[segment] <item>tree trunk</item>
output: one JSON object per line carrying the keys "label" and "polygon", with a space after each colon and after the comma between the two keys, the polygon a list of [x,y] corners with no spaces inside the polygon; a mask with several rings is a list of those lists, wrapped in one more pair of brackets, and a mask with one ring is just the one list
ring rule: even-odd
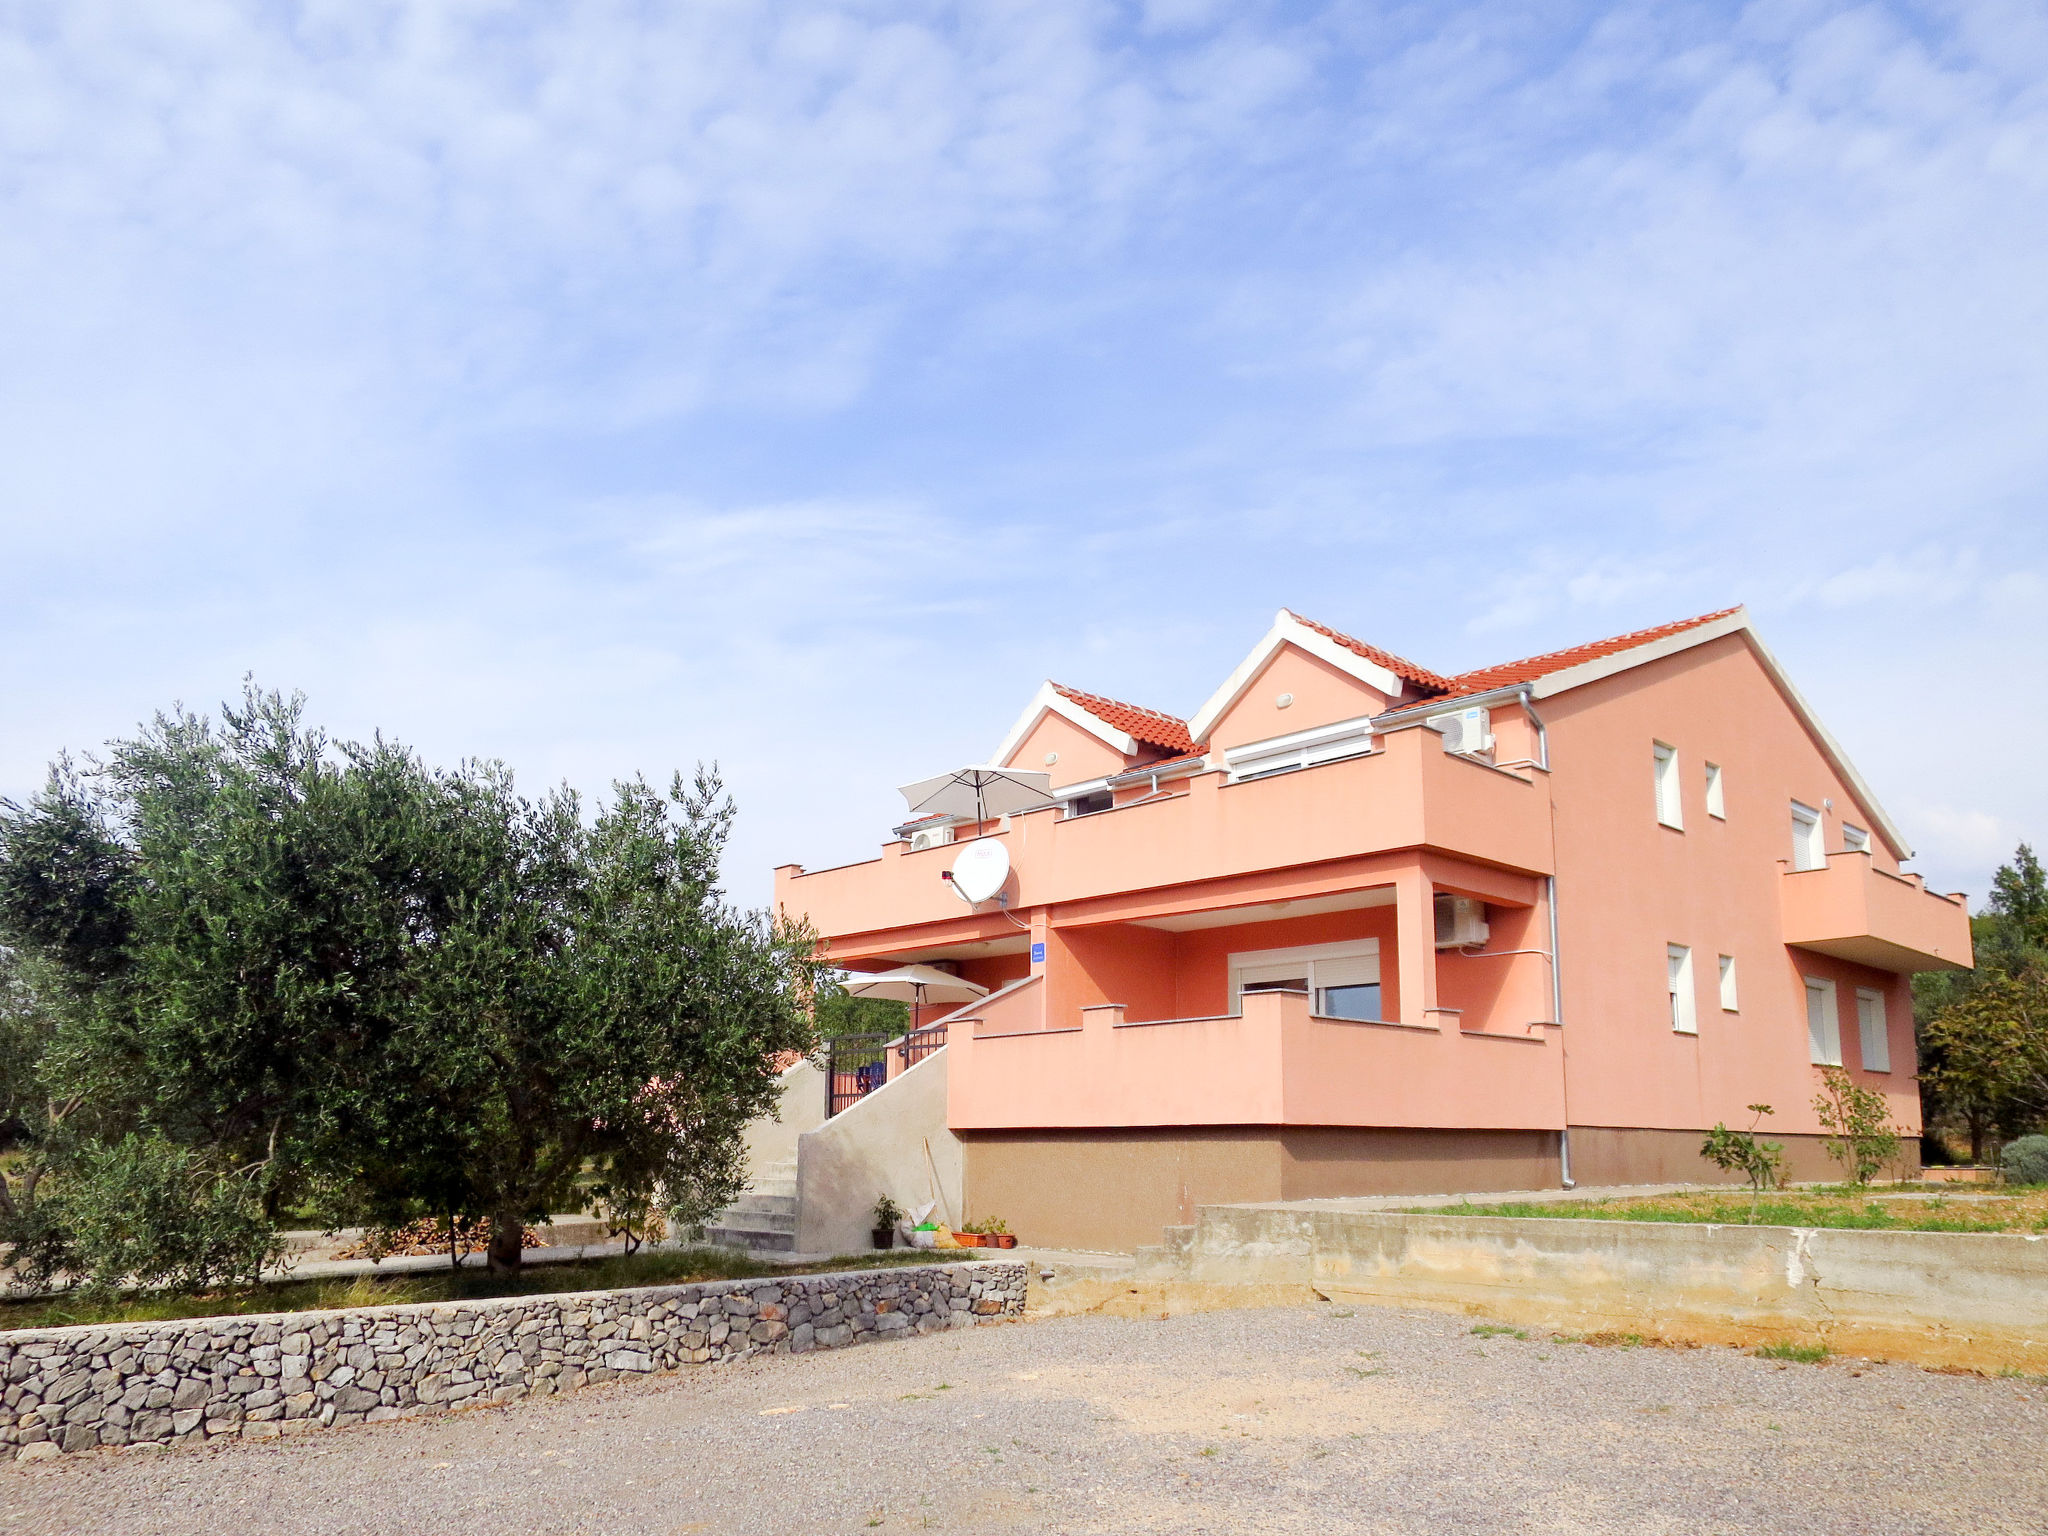
{"label": "tree trunk", "polygon": [[520,1271],[523,1258],[523,1218],[520,1214],[507,1215],[502,1213],[494,1217],[491,1238],[487,1251],[487,1263],[489,1271],[494,1274],[511,1274]]}

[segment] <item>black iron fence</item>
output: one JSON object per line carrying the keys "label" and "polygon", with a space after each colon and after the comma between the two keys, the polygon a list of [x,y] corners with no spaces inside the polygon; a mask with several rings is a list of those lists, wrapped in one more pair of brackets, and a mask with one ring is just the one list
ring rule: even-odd
{"label": "black iron fence", "polygon": [[828,1118],[838,1114],[883,1085],[889,1078],[889,1056],[893,1052],[899,1061],[899,1070],[909,1068],[946,1045],[948,1027],[942,1022],[896,1037],[884,1034],[849,1034],[832,1037],[828,1043]]}
{"label": "black iron fence", "polygon": [[886,1052],[891,1036],[877,1033],[838,1035],[829,1040],[828,1059],[828,1117],[836,1115],[883,1084],[887,1077]]}
{"label": "black iron fence", "polygon": [[947,1044],[947,1025],[942,1022],[908,1033],[895,1047],[903,1068],[909,1068]]}

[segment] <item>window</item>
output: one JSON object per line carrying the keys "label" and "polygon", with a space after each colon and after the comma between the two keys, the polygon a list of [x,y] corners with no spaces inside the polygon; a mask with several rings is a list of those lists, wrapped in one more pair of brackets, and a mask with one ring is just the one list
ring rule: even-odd
{"label": "window", "polygon": [[1736,964],[1734,957],[1722,954],[1718,960],[1719,974],[1719,995],[1721,1010],[1728,1012],[1739,1011]]}
{"label": "window", "polygon": [[1244,993],[1277,990],[1308,991],[1313,1013],[1321,1017],[1366,1022],[1382,1021],[1378,940],[1372,939],[1290,949],[1247,952],[1228,956],[1232,1012],[1240,1012]]}
{"label": "window", "polygon": [[1870,847],[1869,833],[1864,829],[1845,823],[1842,828],[1844,849],[1851,852],[1868,852]]}
{"label": "window", "polygon": [[1359,1021],[1378,1021],[1381,1017],[1381,993],[1377,955],[1350,958],[1339,957],[1313,962],[1315,986],[1313,1012],[1323,1017]]}
{"label": "window", "polygon": [[1889,1073],[1890,1066],[1885,999],[1880,992],[1866,988],[1858,988],[1856,994],[1861,1065],[1865,1071]]}
{"label": "window", "polygon": [[1697,1034],[1698,1030],[1690,948],[1670,943],[1667,947],[1667,971],[1669,998],[1669,1014],[1672,1030],[1686,1034]]}
{"label": "window", "polygon": [[1223,756],[1230,775],[1229,782],[1236,783],[1371,753],[1374,741],[1370,718],[1360,718],[1226,749]]}
{"label": "window", "polygon": [[1677,750],[1663,743],[1654,743],[1653,748],[1657,817],[1661,824],[1677,829],[1683,829]]}
{"label": "window", "polygon": [[1826,863],[1821,812],[1795,801],[1791,804],[1791,815],[1793,850],[1793,868],[1800,871],[1823,869]]}
{"label": "window", "polygon": [[1841,1065],[1840,1035],[1836,1009],[1835,984],[1829,979],[1805,978],[1806,1005],[1811,1063],[1819,1065]]}
{"label": "window", "polygon": [[1072,797],[1067,803],[1066,813],[1069,818],[1107,810],[1113,808],[1114,798],[1112,791],[1104,790]]}
{"label": "window", "polygon": [[1717,764],[1708,762],[1705,766],[1705,802],[1708,815],[1718,819],[1726,819],[1722,768]]}

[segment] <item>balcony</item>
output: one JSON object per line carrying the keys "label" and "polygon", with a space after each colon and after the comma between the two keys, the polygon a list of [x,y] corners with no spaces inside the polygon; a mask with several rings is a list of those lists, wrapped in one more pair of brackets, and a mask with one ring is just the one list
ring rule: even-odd
{"label": "balcony", "polygon": [[1877,868],[1867,852],[1845,852],[1829,855],[1825,869],[1786,872],[1782,882],[1784,943],[1882,970],[1898,973],[1970,969],[1974,963],[1967,906],[1961,896],[1944,896],[1926,889],[1917,876],[1900,876]]}
{"label": "balcony", "polygon": [[[1407,849],[1426,848],[1534,876],[1552,872],[1547,791],[1540,781],[1446,754],[1436,733],[1418,728],[1389,733],[1372,754],[1233,785],[1220,772],[1204,774],[1158,796],[1086,816],[1064,817],[1050,809],[1013,817],[1001,833],[1012,859],[1012,908],[1085,903],[1168,887],[1236,880]],[[876,860],[810,873],[791,865],[776,871],[776,902],[793,914],[805,914],[827,936],[841,956],[861,953],[857,936],[930,926],[923,939],[987,939],[1015,931],[1000,911],[969,912],[940,877],[958,853],[957,845],[917,851],[895,841]]]}
{"label": "balcony", "polygon": [[1271,1125],[1522,1129],[1560,1129],[1564,1123],[1561,1046],[1544,1027],[1496,1035],[1433,1025],[1357,1022],[1314,1017],[1305,992],[1275,991],[1246,994],[1241,1015],[1129,1023],[1118,1003],[1048,1014],[1046,986],[1036,977],[1014,985],[951,1017],[948,1120],[954,1130]]}

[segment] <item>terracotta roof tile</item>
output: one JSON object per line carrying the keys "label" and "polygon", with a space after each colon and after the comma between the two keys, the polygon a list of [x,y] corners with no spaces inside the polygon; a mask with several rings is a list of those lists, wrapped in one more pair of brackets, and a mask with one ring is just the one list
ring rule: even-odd
{"label": "terracotta roof tile", "polygon": [[1194,748],[1186,722],[1174,716],[1096,695],[1085,693],[1054,682],[1050,685],[1063,697],[1114,728],[1151,747],[1175,753],[1188,753]]}
{"label": "terracotta roof tile", "polygon": [[1173,757],[1142,763],[1118,775],[1111,776],[1110,783],[1143,778],[1150,774],[1189,764],[1202,762],[1208,754],[1208,743],[1196,744],[1190,752]]}
{"label": "terracotta roof tile", "polygon": [[1371,661],[1424,690],[1440,692],[1452,687],[1452,680],[1394,654],[1323,625],[1291,610],[1285,610],[1298,622],[1358,655]]}
{"label": "terracotta roof tile", "polygon": [[1740,608],[1730,608],[1517,661],[1468,671],[1448,680],[1449,697],[1464,697],[1535,680],[1593,660],[1616,654],[1734,615]]}

